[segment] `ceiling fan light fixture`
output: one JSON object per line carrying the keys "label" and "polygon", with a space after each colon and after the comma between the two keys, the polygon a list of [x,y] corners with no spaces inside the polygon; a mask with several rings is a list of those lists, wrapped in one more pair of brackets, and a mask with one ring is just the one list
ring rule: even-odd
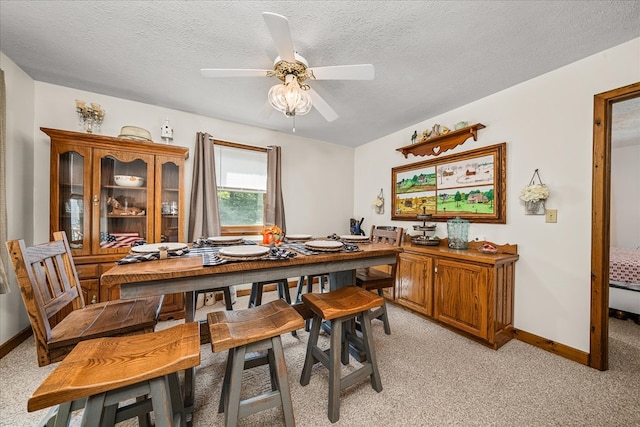
{"label": "ceiling fan light fixture", "polygon": [[306,91],[301,88],[295,75],[290,74],[286,76],[285,83],[275,85],[269,90],[268,99],[271,105],[277,110],[283,112],[286,116],[302,115],[306,114],[311,110],[312,104],[311,96]]}

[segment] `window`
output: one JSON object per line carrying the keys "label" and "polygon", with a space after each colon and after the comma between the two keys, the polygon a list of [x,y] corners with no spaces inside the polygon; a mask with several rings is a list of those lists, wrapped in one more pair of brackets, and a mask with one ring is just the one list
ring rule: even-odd
{"label": "window", "polygon": [[219,141],[214,141],[214,150],[220,221],[222,234],[240,235],[253,234],[258,234],[264,226],[267,171],[267,148],[253,147]]}

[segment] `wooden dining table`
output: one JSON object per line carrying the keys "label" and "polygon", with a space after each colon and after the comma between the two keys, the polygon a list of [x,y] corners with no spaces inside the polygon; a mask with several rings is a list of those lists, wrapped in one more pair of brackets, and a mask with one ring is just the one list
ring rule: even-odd
{"label": "wooden dining table", "polygon": [[[184,256],[150,261],[116,265],[101,276],[101,283],[108,286],[120,285],[120,298],[127,299],[184,292],[186,297],[185,322],[195,321],[196,299],[197,292],[215,288],[259,282],[275,281],[287,278],[298,278],[304,276],[329,274],[330,290],[355,284],[355,269],[394,263],[401,248],[393,245],[377,243],[358,244],[359,251],[326,252],[310,255],[298,254],[292,258],[229,262],[213,266],[204,266],[202,256]],[[192,413],[193,409],[195,383],[194,376],[195,368],[185,371],[185,407]]]}

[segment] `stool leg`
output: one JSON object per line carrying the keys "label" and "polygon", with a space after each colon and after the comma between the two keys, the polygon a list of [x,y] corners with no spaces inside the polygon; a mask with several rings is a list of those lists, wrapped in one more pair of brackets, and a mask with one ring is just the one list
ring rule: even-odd
{"label": "stool leg", "polygon": [[310,334],[308,338],[307,352],[305,358],[305,360],[301,376],[300,383],[302,386],[306,386],[310,382],[311,371],[314,364],[318,361],[313,354],[313,349],[317,344],[319,336],[320,328],[323,319],[314,313]]}
{"label": "stool leg", "polygon": [[252,283],[252,284],[249,301],[248,302],[248,308],[254,307],[256,305],[255,303],[258,285],[258,283]]}
{"label": "stool leg", "polygon": [[219,404],[218,413],[223,413],[225,410],[231,374],[234,356],[234,348],[228,350],[228,354],[226,364],[225,372],[220,398]]}
{"label": "stool leg", "polygon": [[171,400],[172,409],[174,414],[179,413],[180,415],[180,426],[185,427],[187,418],[187,417],[183,402],[181,388],[177,372],[168,375],[169,385]]}
{"label": "stool leg", "polygon": [[225,427],[236,427],[239,417],[239,411],[240,397],[242,373],[244,368],[244,364],[246,351],[246,346],[242,346],[235,349],[231,371],[229,386],[226,398],[225,417]]}
{"label": "stool leg", "polygon": [[[152,405],[155,418],[155,427],[172,427],[177,423],[174,423],[173,411],[171,403],[171,398],[169,390],[169,382],[167,376],[154,378],[149,380],[150,394],[152,401]],[[180,418],[180,414],[178,413],[178,418]]]}
{"label": "stool leg", "polygon": [[[101,393],[101,394],[90,396],[87,401],[83,414],[81,422],[81,427],[98,427],[102,420],[102,415],[106,394],[107,393]],[[115,418],[111,424],[112,426],[115,422]]]}
{"label": "stool leg", "polygon": [[332,320],[331,324],[330,349],[329,354],[329,395],[328,416],[329,420],[333,423],[339,420],[340,398],[340,390],[341,368],[340,361],[342,352],[341,350],[343,338],[342,321]]}
{"label": "stool leg", "polygon": [[281,403],[286,426],[291,427],[295,426],[294,415],[288,379],[285,359],[280,336],[276,336],[271,339],[273,350],[273,364],[275,369],[279,393],[280,391]]}
{"label": "stool leg", "polygon": [[255,306],[259,306],[262,304],[262,300],[263,294],[264,283],[258,283],[256,297],[255,302]]}
{"label": "stool leg", "polygon": [[271,388],[272,392],[278,390],[278,384],[277,371],[275,363],[275,355],[272,347],[267,350],[267,356],[270,375]]}
{"label": "stool leg", "polygon": [[232,311],[233,309],[233,304],[231,296],[230,288],[228,287],[224,287],[223,290],[223,296],[225,303],[226,310]]}
{"label": "stool leg", "polygon": [[296,292],[295,302],[299,304],[302,300],[302,294],[304,283],[304,276],[300,276],[299,278],[297,287]]}
{"label": "stool leg", "polygon": [[370,315],[370,311],[366,311],[361,314],[361,323],[362,329],[364,350],[367,358],[367,363],[371,364],[372,370],[371,377],[372,388],[378,392],[382,392],[382,385],[377,363],[377,358],[376,358],[374,345],[372,337],[372,331]]}
{"label": "stool leg", "polygon": [[283,299],[290,305],[291,305],[291,301],[289,289],[288,284],[288,280],[283,280],[278,282],[278,286],[281,290],[281,294],[283,294],[279,297]]}

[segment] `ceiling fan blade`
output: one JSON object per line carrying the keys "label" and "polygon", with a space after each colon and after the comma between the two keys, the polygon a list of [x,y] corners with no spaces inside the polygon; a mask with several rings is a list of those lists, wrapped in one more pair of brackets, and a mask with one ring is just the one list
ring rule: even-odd
{"label": "ceiling fan blade", "polygon": [[263,17],[274,41],[280,58],[285,61],[295,63],[294,49],[289,26],[287,18],[281,15],[264,11]]}
{"label": "ceiling fan blade", "polygon": [[202,76],[210,78],[227,77],[266,77],[268,72],[272,70],[252,69],[200,69]]}
{"label": "ceiling fan blade", "polygon": [[332,109],[316,91],[309,87],[308,91],[312,99],[312,105],[328,122],[332,122],[338,118],[338,114]]}
{"label": "ceiling fan blade", "polygon": [[316,67],[310,68],[316,80],[373,80],[375,72],[373,64],[360,64],[358,65],[330,66],[324,67]]}

